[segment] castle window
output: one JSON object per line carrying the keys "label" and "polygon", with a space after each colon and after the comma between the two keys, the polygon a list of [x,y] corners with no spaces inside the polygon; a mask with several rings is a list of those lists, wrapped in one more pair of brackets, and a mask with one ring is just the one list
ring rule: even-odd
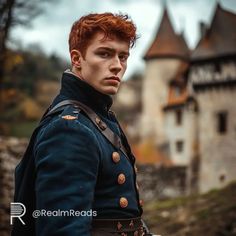
{"label": "castle window", "polygon": [[219,134],[225,134],[227,131],[227,119],[228,115],[227,112],[219,112],[217,115],[217,130]]}
{"label": "castle window", "polygon": [[226,177],[225,174],[221,174],[219,177],[220,182],[224,182]]}
{"label": "castle window", "polygon": [[174,91],[175,97],[179,97],[181,95],[181,91],[180,87],[176,87],[178,86],[174,87]]}
{"label": "castle window", "polygon": [[176,126],[177,125],[181,125],[182,123],[182,111],[181,110],[177,110],[175,113]]}
{"label": "castle window", "polygon": [[183,152],[183,145],[184,145],[183,141],[178,140],[177,142],[176,140],[176,152],[180,153]]}
{"label": "castle window", "polygon": [[221,72],[221,68],[219,63],[215,64],[215,72]]}

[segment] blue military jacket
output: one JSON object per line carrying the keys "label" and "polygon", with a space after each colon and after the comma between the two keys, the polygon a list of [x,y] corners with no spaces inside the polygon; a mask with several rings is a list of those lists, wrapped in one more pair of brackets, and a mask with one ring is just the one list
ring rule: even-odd
{"label": "blue military jacket", "polygon": [[[81,235],[86,236],[90,235],[91,223],[93,217],[97,219],[126,218],[138,217],[142,214],[136,182],[135,164],[132,154],[128,157],[109,142],[83,112],[79,112],[74,106],[70,105],[65,107],[63,111],[50,118],[46,124],[42,126],[36,138],[34,148],[35,168],[36,172],[35,183],[36,209],[68,211],[72,210],[81,212],[81,216],[45,216],[36,218],[36,236],[76,236]],[[116,119],[113,114],[109,112],[112,101],[112,97],[100,93],[92,87],[69,72],[64,72],[62,79],[62,84],[60,92],[53,102],[53,106],[66,99],[71,99],[79,101],[90,107],[106,124],[110,129],[121,137],[121,132]]]}

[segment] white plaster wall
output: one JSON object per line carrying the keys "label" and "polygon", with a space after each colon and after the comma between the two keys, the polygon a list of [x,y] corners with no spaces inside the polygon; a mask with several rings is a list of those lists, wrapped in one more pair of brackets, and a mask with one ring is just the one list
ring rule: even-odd
{"label": "white plaster wall", "polygon": [[[170,147],[170,156],[173,161],[176,165],[189,165],[191,160],[196,153],[197,131],[197,115],[194,111],[190,110],[189,110],[186,106],[182,108],[183,115],[182,113],[182,123],[181,125],[177,125],[175,119],[175,110],[171,110],[166,112],[165,117],[165,129],[167,137]],[[180,140],[184,143],[182,152],[177,152],[176,149],[176,141],[177,141]]]}
{"label": "white plaster wall", "polygon": [[151,136],[155,138],[157,143],[160,144],[165,141],[165,137],[164,122],[163,111],[162,109],[164,104],[166,104],[168,96],[168,84],[171,79],[175,76],[177,70],[180,65],[181,61],[177,59],[154,59],[147,62],[146,66],[146,70],[143,82],[143,88],[142,99],[143,105],[142,120],[141,137],[146,138]]}
{"label": "white plaster wall", "polygon": [[[222,187],[231,181],[236,179],[236,105],[235,103],[236,99],[236,88],[220,88],[222,89],[217,89],[198,92],[197,97],[200,109],[199,114],[199,133],[200,163],[200,183],[199,181],[200,192],[207,192],[209,189]],[[227,133],[223,135],[218,134],[217,129],[217,124],[216,113],[223,110],[228,112],[228,124]],[[220,181],[219,178],[223,173],[225,176],[225,181]]]}
{"label": "white plaster wall", "polygon": [[[181,165],[186,164],[186,139],[184,131],[185,118],[185,114],[182,114],[182,123],[181,125],[177,125],[175,119],[175,110],[170,110],[172,111],[167,111],[165,117],[165,127],[168,143],[169,141],[170,151],[170,156],[173,162],[177,165]],[[176,141],[179,140],[180,140],[184,142],[184,145],[183,152],[179,153],[176,150]],[[182,111],[183,113],[183,108]]]}
{"label": "white plaster wall", "polygon": [[127,107],[132,107],[136,106],[139,101],[139,99],[137,99],[137,91],[136,93],[135,88],[130,86],[126,84],[122,84],[121,88],[119,89],[119,93],[115,96],[117,96],[117,102],[121,105]]}

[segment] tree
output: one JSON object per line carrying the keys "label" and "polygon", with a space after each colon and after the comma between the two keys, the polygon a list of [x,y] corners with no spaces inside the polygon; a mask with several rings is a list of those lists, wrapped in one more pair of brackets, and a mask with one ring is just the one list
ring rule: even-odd
{"label": "tree", "polygon": [[[47,0],[40,0],[42,1],[34,0],[1,0],[0,3],[0,94],[1,96],[1,91],[3,87],[3,80],[5,71],[5,65],[7,58],[7,43],[10,38],[10,33],[13,28],[18,25],[26,26],[30,26],[30,24],[34,18],[43,12],[43,8],[44,4],[48,2]],[[50,1],[51,3],[54,1]]]}

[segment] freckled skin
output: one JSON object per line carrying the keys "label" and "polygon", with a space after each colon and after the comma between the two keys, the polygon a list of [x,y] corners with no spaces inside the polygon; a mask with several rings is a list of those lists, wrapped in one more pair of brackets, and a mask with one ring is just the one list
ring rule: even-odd
{"label": "freckled skin", "polygon": [[[81,79],[85,81],[98,91],[104,94],[111,95],[116,94],[118,90],[123,76],[126,70],[127,66],[127,61],[129,54],[129,43],[121,40],[114,37],[113,39],[108,38],[104,40],[104,34],[99,32],[100,33],[95,34],[89,45],[83,58],[82,54],[78,51],[74,49],[71,53],[72,65],[73,63],[72,71]],[[115,77],[117,78],[110,78]]]}

